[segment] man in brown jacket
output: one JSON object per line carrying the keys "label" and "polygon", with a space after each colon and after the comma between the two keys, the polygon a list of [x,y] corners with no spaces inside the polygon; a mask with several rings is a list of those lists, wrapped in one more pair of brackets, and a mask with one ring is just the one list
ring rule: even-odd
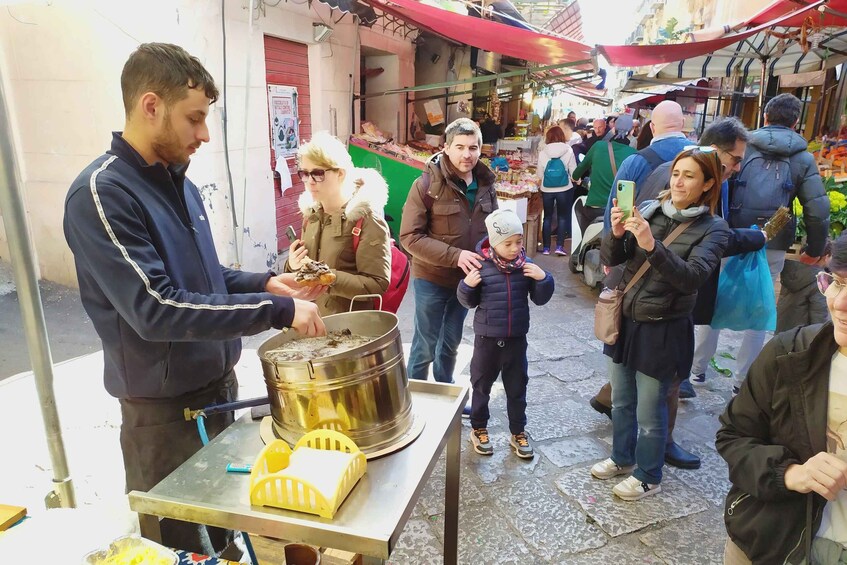
{"label": "man in brown jacket", "polygon": [[435,381],[451,383],[464,322],[467,311],[458,301],[456,292],[459,281],[470,271],[481,267],[481,257],[474,252],[477,243],[487,234],[484,220],[497,206],[493,172],[479,161],[482,138],[478,124],[466,118],[461,118],[446,126],[446,148],[428,161],[423,175],[412,185],[403,210],[400,234],[401,245],[412,255],[412,271],[415,300],[415,330],[408,362],[409,378],[426,380],[432,362]]}

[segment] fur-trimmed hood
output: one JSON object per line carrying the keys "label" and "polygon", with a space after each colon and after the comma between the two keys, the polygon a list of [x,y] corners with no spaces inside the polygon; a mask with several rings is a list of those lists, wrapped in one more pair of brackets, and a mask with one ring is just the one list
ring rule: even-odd
{"label": "fur-trimmed hood", "polygon": [[[380,217],[384,215],[384,209],[388,199],[388,187],[385,180],[377,170],[365,168],[355,168],[347,174],[341,189],[343,194],[349,195],[344,210],[345,216],[352,221],[356,221],[371,212]],[[298,205],[304,217],[317,211],[321,205],[314,200],[310,192],[306,190],[299,198]]]}

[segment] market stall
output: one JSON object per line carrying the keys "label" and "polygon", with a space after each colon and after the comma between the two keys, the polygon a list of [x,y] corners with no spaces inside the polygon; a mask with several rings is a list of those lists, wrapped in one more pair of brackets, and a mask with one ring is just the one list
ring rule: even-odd
{"label": "market stall", "polygon": [[412,184],[421,175],[426,161],[437,149],[422,143],[412,142],[416,146],[395,143],[386,138],[376,129],[370,126],[361,134],[354,134],[349,138],[348,151],[356,167],[377,169],[388,182],[389,188],[388,202],[385,208],[385,212],[392,235],[397,240],[399,233],[402,210]]}

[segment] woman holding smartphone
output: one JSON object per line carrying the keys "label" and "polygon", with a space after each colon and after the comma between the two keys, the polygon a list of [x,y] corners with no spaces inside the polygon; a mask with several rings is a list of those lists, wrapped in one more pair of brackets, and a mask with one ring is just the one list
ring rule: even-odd
{"label": "woman holding smartphone", "polygon": [[[288,259],[285,266],[287,272],[299,270],[307,261],[315,260],[326,263],[335,275],[335,282],[316,301],[322,316],[349,311],[353,296],[369,294],[384,294],[390,281],[391,259],[389,228],[383,217],[383,211],[389,193],[385,181],[376,170],[355,168],[343,143],[326,132],[318,132],[298,150],[298,174],[307,188],[298,201],[303,217],[303,230],[300,238],[291,242]],[[360,300],[353,303],[353,309],[371,309],[373,300]],[[354,231],[360,231],[358,245],[354,247]]]}
{"label": "woman holding smartphone", "polygon": [[[635,500],[660,492],[667,432],[667,390],[676,375],[686,374],[693,358],[694,334],[692,315],[698,289],[718,265],[728,242],[729,228],[725,221],[714,214],[720,197],[721,167],[716,150],[699,147],[679,153],[672,165],[669,189],[661,193],[658,200],[645,202],[629,215],[615,201],[611,213],[611,228],[601,243],[601,262],[611,266],[622,265],[621,289],[628,283],[645,263],[650,267],[624,296],[621,329],[616,344],[603,347],[609,359],[609,377],[612,387],[613,444],[611,457],[593,466],[590,472],[595,478],[605,479],[632,474],[613,488],[613,493],[625,500]],[[673,231],[676,238],[666,246],[663,242]]]}

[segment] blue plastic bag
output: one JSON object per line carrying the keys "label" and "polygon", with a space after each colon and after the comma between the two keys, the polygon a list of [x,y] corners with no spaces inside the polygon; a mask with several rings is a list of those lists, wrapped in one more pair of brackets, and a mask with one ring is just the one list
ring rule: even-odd
{"label": "blue plastic bag", "polygon": [[740,331],[745,330],[762,330],[773,331],[776,327],[776,308],[773,281],[770,274],[765,247],[758,251],[734,256],[729,258],[720,274],[717,297],[711,327]]}

